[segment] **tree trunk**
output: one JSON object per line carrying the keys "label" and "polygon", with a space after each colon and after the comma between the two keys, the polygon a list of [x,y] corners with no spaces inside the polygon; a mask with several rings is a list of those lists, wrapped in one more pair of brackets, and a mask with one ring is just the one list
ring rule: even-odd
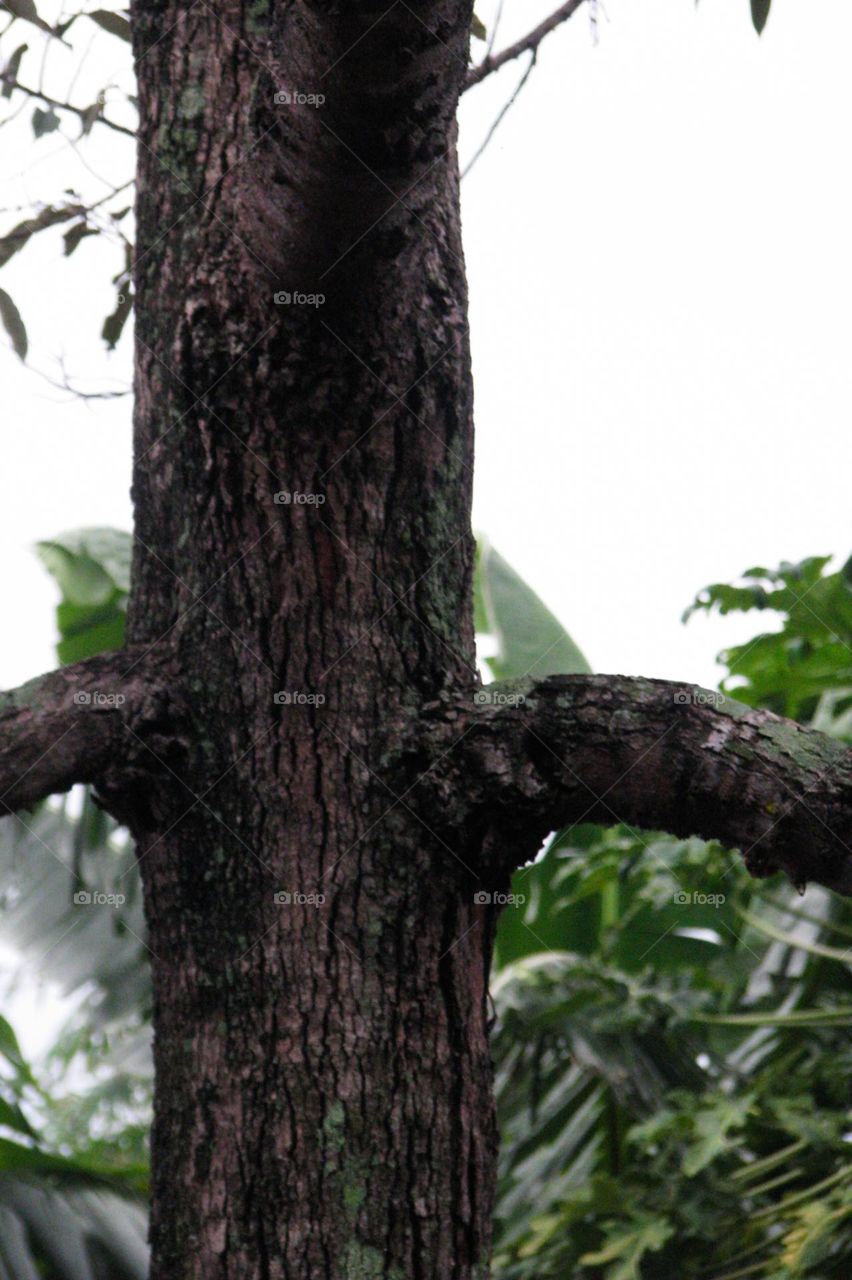
{"label": "tree trunk", "polygon": [[[490,901],[551,828],[591,816],[722,838],[744,848],[751,869],[852,891],[852,754],[819,735],[684,686],[614,677],[563,677],[477,694],[471,602],[472,401],[455,143],[456,99],[467,77],[471,0],[376,3],[366,0],[258,0],[247,6],[135,2],[132,14],[140,103],[136,285],[135,555],[126,649],[39,679],[0,698],[0,814],[87,780],[137,838],[152,952],[156,1067],[151,1280],[479,1280],[486,1275],[497,1156],[485,1003],[497,908]],[[533,52],[553,23],[546,21],[520,46]],[[553,15],[563,22],[579,5],[570,0]]]}
{"label": "tree trunk", "polygon": [[[167,762],[154,812],[136,815],[155,985],[156,1116],[153,1137],[153,1280],[415,1280],[466,1280],[487,1270],[496,1145],[485,1007],[493,922],[477,907],[464,849],[445,848],[404,799],[421,769],[399,761],[423,703],[475,681],[471,602],[471,389],[451,91],[466,67],[404,7],[369,30],[383,10],[329,20],[322,4],[211,8],[137,5],[135,24],[141,107],[137,269],[136,554],[129,625],[131,643],[171,649],[188,709],[188,747],[179,764]],[[462,55],[470,13],[459,3],[426,6]]]}

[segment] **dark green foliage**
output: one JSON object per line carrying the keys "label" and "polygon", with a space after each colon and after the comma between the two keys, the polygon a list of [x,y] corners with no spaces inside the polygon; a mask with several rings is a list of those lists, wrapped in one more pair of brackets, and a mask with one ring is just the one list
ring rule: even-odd
{"label": "dark green foliage", "polygon": [[[852,933],[851,905],[816,887],[802,901],[786,883],[751,881],[736,858],[715,845],[634,830],[587,825],[557,834],[535,865],[516,873],[512,889],[526,901],[503,915],[498,936],[494,997],[499,1016],[494,1042],[502,1147],[495,1274],[502,1280],[719,1280],[754,1274],[780,1280],[825,1280],[848,1276],[852,1258],[852,1169],[848,1160]],[[848,568],[828,575],[826,558],[745,575],[746,586],[716,586],[699,596],[698,608],[773,610],[783,627],[724,655],[730,674],[723,683],[745,701],[796,715],[842,737],[850,731],[852,611]]]}
{"label": "dark green foliage", "polygon": [[852,632],[852,558],[838,571],[826,573],[831,557],[812,557],[798,564],[783,563],[776,571],[757,567],[744,572],[741,582],[733,585],[715,584],[701,592],[684,617],[701,610],[723,614],[750,611],[768,612],[773,623],[781,622],[781,629],[763,632],[747,643],[724,651],[719,657],[730,673],[721,684],[725,691],[751,706],[761,706],[852,740],[852,650],[849,643]]}

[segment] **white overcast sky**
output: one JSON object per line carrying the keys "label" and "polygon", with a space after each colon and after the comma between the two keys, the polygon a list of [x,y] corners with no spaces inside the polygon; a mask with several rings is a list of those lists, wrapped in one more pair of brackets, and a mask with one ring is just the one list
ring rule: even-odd
{"label": "white overcast sky", "polygon": [[[463,187],[477,398],[478,452],[475,523],[543,596],[580,643],[596,669],[716,682],[715,651],[754,630],[754,620],[679,622],[696,589],[756,564],[850,550],[852,206],[848,135],[852,111],[852,7],[847,0],[777,0],[762,40],[751,29],[746,0],[613,0],[599,8],[598,41],[583,10],[547,42],[530,83]],[[17,361],[0,336],[3,419],[0,522],[6,624],[0,646],[0,687],[13,685],[53,664],[55,591],[31,554],[34,541],[83,524],[130,525],[130,400],[84,405],[55,391]],[[121,264],[90,241],[65,262],[58,233],[49,233],[0,273],[29,323],[32,365],[55,372],[57,355],[90,386],[129,379],[131,338],[107,359],[96,334],[113,301],[108,278]],[[27,112],[0,136],[0,206],[10,208],[30,197],[54,200],[65,185],[105,191],[58,134],[33,144]],[[467,96],[462,111],[463,153],[470,157],[521,74],[519,63]],[[127,62],[126,46],[100,33],[73,93],[84,105]],[[132,150],[101,128],[81,154],[93,170],[120,181],[131,174]],[[517,38],[556,4],[506,0],[501,43]],[[45,82],[62,91],[73,73],[74,57],[53,45]],[[33,51],[21,78],[34,81],[41,55],[39,33],[17,24]],[[479,14],[489,22],[496,6],[482,1]]]}

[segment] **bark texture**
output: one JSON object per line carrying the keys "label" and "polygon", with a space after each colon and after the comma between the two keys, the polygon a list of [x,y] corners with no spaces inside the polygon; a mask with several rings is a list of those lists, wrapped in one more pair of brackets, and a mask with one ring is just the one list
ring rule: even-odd
{"label": "bark texture", "polygon": [[0,694],[0,814],[26,809],[51,794],[65,792],[78,782],[97,783],[129,817],[135,792],[141,804],[157,773],[149,747],[174,758],[179,738],[180,711],[170,692],[170,674],[159,659],[142,650],[130,650],[97,657],[32,680],[18,689]]}
{"label": "bark texture", "polygon": [[650,830],[662,829],[683,837],[697,835],[741,849],[751,874],[761,878],[783,870],[800,888],[813,879],[841,893],[852,894],[852,752],[841,743],[765,711],[752,710],[720,694],[685,684],[616,676],[559,676],[492,686],[463,701],[445,698],[427,713],[434,720],[430,750],[437,759],[443,746],[458,743],[424,779],[411,801],[482,844],[481,874],[504,878],[517,866],[519,855],[534,856],[548,832],[582,822],[629,823]]}
{"label": "bark texture", "polygon": [[428,701],[474,682],[469,514],[472,449],[470,379],[454,133],[455,102],[466,69],[470,7],[456,1],[417,6],[297,4],[135,7],[140,93],[138,328],[135,496],[138,534],[130,639],[175,653],[195,727],[195,755],[162,792],[150,831],[138,829],[154,962],[157,1095],[154,1135],[153,1280],[469,1280],[487,1268],[495,1147],[485,1004],[493,921],[475,914],[466,871],[389,782],[400,743]]}
{"label": "bark texture", "polygon": [[[470,0],[426,0],[418,5],[302,0],[181,4],[135,0],[132,15],[140,103],[134,500],[137,522],[127,653],[48,677],[0,703],[0,786],[8,809],[88,780],[138,839],[153,959],[156,1087],[153,1145],[152,1280],[478,1280],[487,1275],[496,1149],[485,1004],[496,911],[475,897],[533,854],[546,830],[584,817],[617,818],[751,845],[751,866],[848,887],[849,756],[817,736],[729,705],[707,708],[687,686],[581,677],[477,695],[471,601],[472,401],[453,118],[467,71]],[[75,692],[98,689],[127,696],[121,707],[75,703]]]}

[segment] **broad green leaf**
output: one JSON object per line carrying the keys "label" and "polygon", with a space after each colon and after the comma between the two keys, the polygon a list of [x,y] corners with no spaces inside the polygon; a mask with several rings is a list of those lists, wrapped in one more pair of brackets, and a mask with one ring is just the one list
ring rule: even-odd
{"label": "broad green leaf", "polygon": [[129,592],[132,555],[132,536],[125,531],[107,527],[97,526],[71,531],[51,540],[50,545],[58,546],[73,556],[93,560],[111,580],[115,588],[124,593]]}
{"label": "broad green leaf", "polygon": [[44,542],[38,544],[37,551],[45,566],[57,582],[65,600],[77,606],[103,605],[110,600],[115,590],[115,583],[96,561],[86,554],[73,553],[60,543]]}
{"label": "broad green leaf", "polygon": [[126,604],[130,582],[131,536],[121,531],[105,528],[89,528],[62,535],[54,540],[38,544],[37,551],[42,561],[59,585],[62,597],[57,610],[57,620],[60,636],[58,651],[61,662],[68,664],[99,653],[121,647],[123,642]]}
{"label": "broad green leaf", "polygon": [[481,539],[478,545],[474,611],[478,614],[477,629],[494,637],[498,645],[497,656],[486,659],[496,679],[541,678],[553,674],[589,673],[590,668],[584,656],[552,613],[487,541]]}
{"label": "broad green leaf", "polygon": [[11,339],[14,350],[23,362],[26,358],[28,347],[28,342],[26,330],[21,316],[15,303],[5,290],[0,289],[0,321]]}

